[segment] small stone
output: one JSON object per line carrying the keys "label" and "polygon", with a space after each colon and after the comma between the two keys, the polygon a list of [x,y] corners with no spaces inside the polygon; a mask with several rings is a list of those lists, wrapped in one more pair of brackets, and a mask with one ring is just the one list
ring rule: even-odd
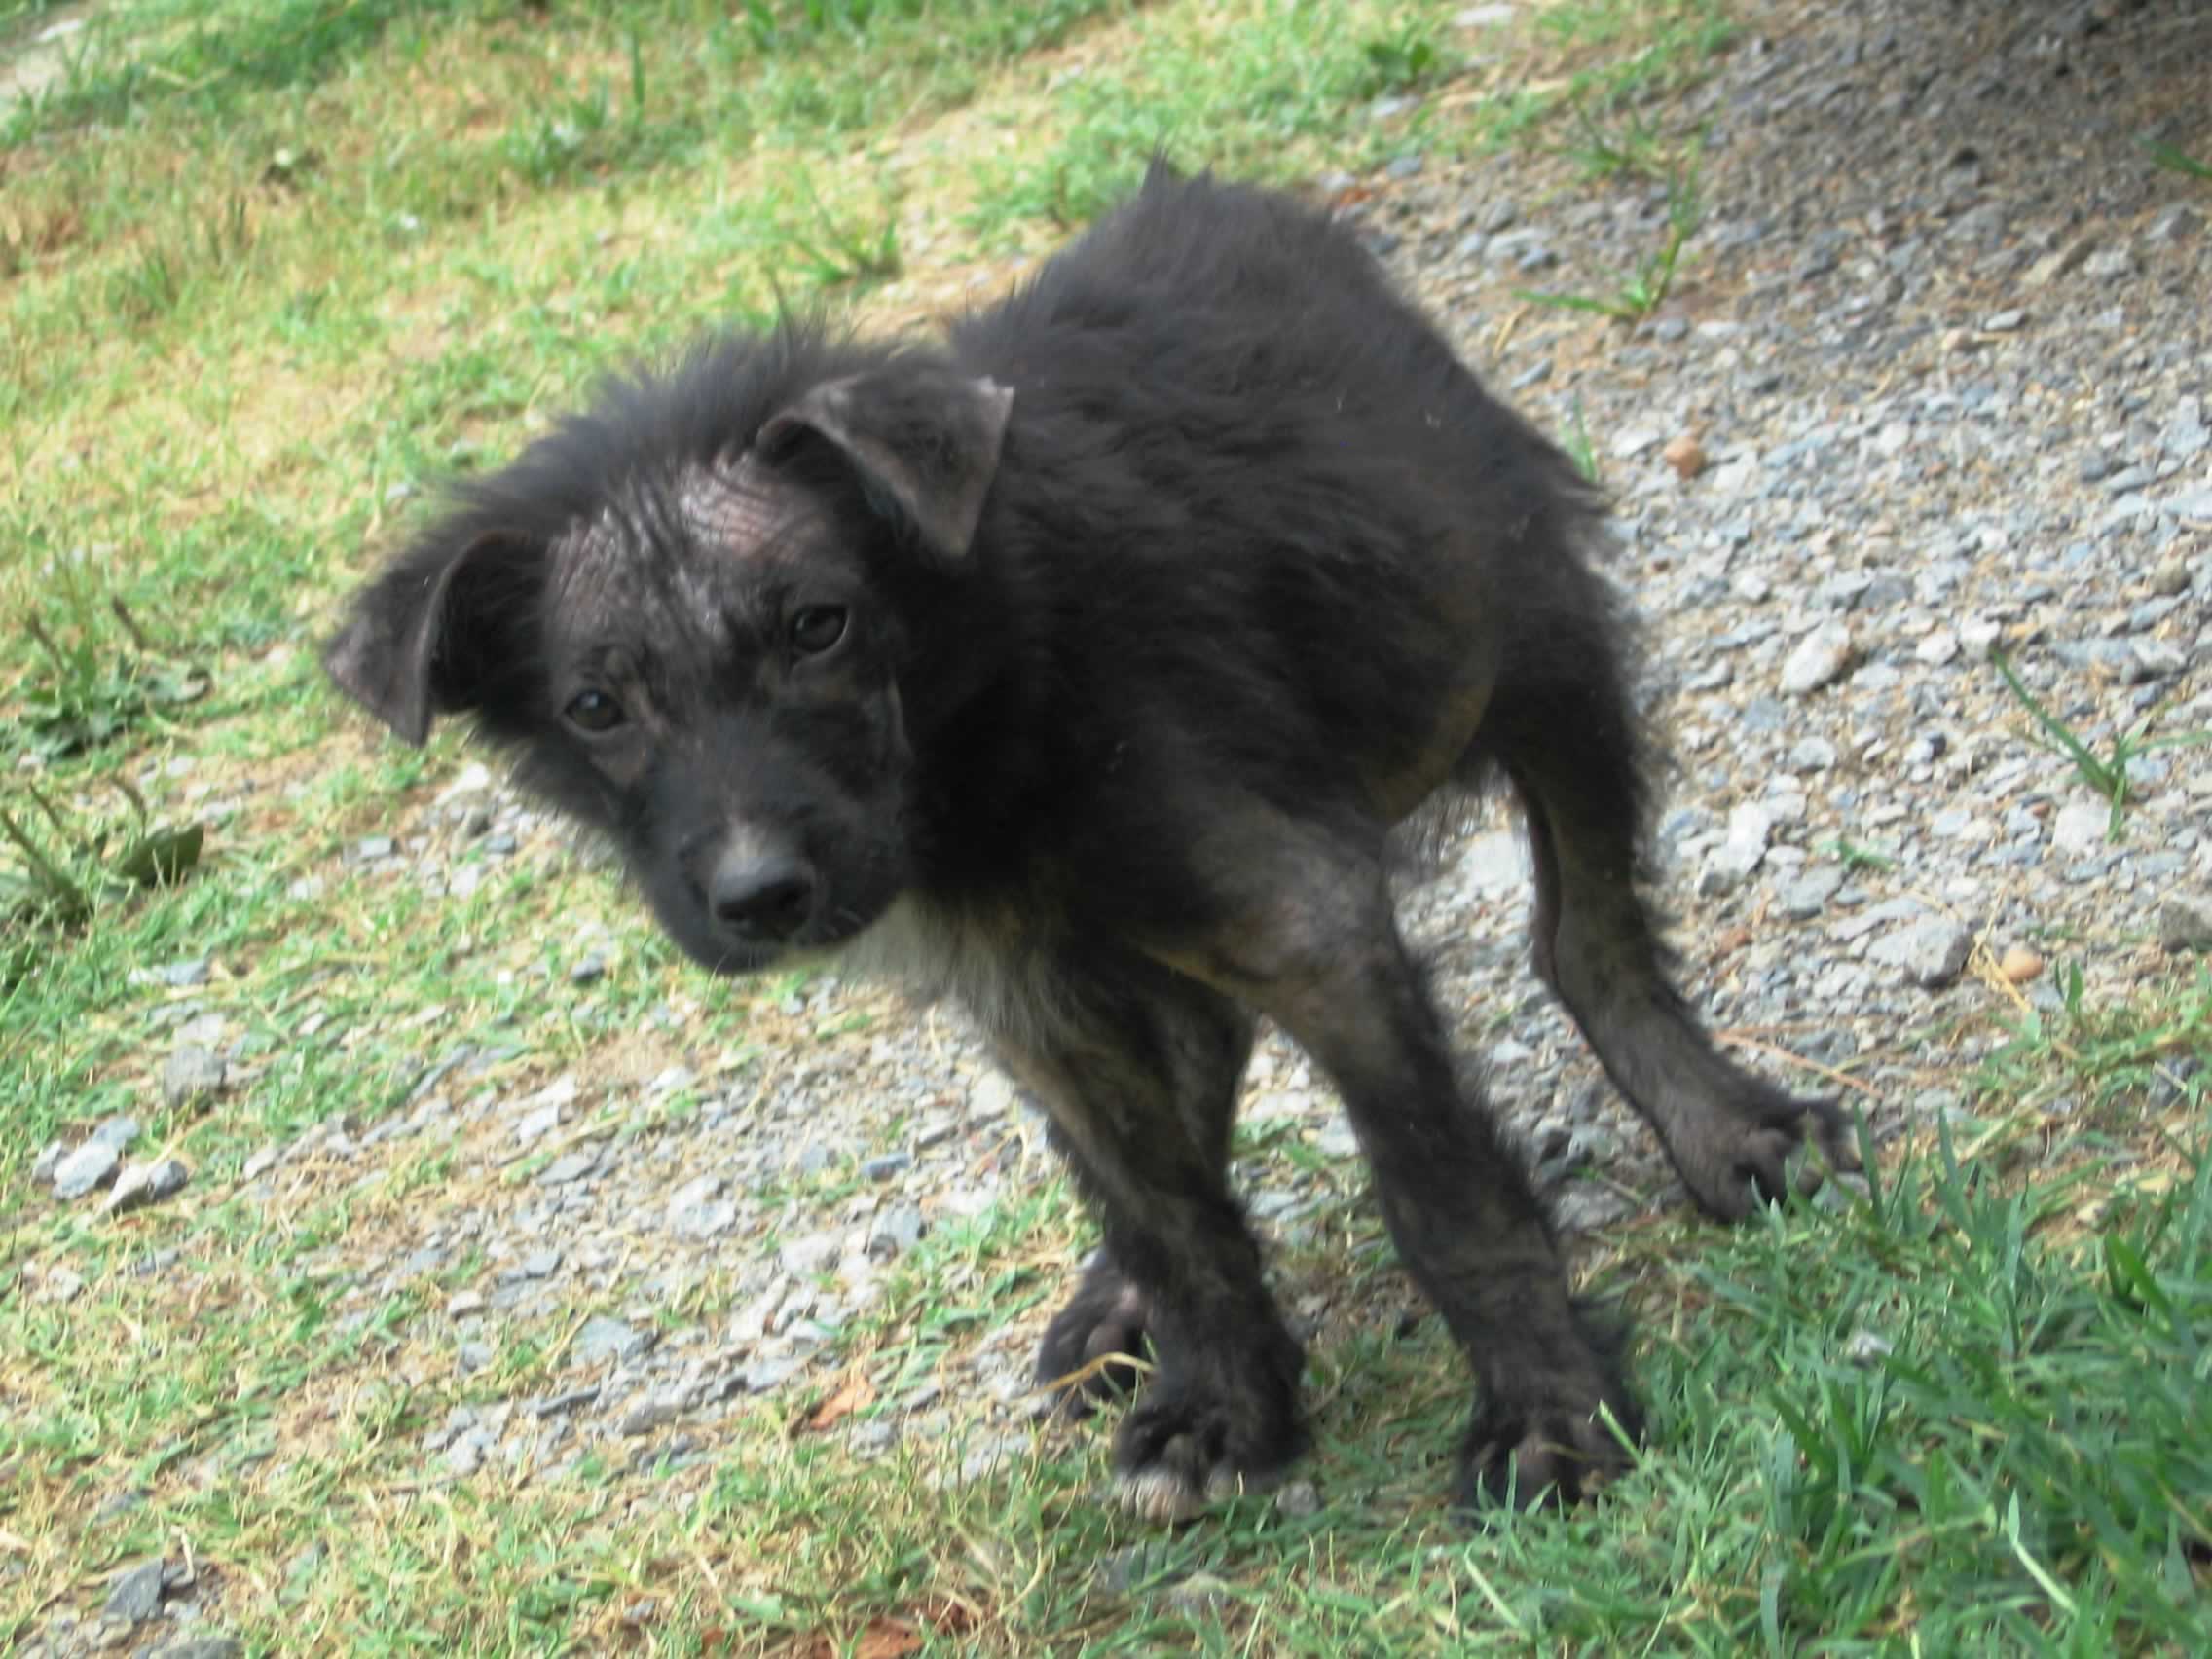
{"label": "small stone", "polygon": [[109,1147],[119,1152],[125,1149],[140,1132],[141,1126],[136,1119],[126,1113],[108,1119],[96,1127],[90,1138],[92,1142]]}
{"label": "small stone", "polygon": [[920,1207],[911,1203],[894,1205],[876,1219],[867,1242],[868,1254],[880,1259],[910,1250],[920,1239],[925,1226]]}
{"label": "small stone", "polygon": [[825,1270],[839,1253],[842,1246],[841,1235],[833,1232],[819,1232],[787,1241],[779,1249],[778,1258],[785,1271],[797,1278],[809,1278]]}
{"label": "small stone", "polygon": [[1852,660],[1853,643],[1848,626],[1839,619],[1830,619],[1812,629],[1789,654],[1782,669],[1781,687],[1786,692],[1802,696],[1839,681]]}
{"label": "small stone", "polygon": [[607,961],[601,953],[595,951],[586,953],[571,966],[569,976],[571,982],[580,986],[594,983],[603,977],[607,971]]}
{"label": "small stone", "polygon": [[210,965],[206,957],[184,960],[159,966],[152,970],[154,977],[161,982],[174,988],[184,988],[206,983],[210,976]]}
{"label": "small stone", "polygon": [[2132,672],[2122,675],[2130,683],[2178,677],[2188,666],[2188,652],[2179,645],[2169,640],[2155,638],[2139,638],[2130,642],[2129,648],[2133,659]]}
{"label": "small stone", "polygon": [[750,1393],[763,1393],[773,1391],[805,1368],[805,1361],[793,1355],[758,1361],[748,1367],[745,1373],[744,1385]]}
{"label": "small stone", "polygon": [[189,1180],[188,1168],[180,1160],[169,1158],[153,1162],[132,1164],[121,1173],[103,1205],[103,1213],[113,1215],[159,1201],[182,1190]]}
{"label": "small stone", "polygon": [[2038,259],[2022,276],[2022,285],[2032,289],[2044,287],[2059,276],[2079,267],[2094,247],[2093,239],[2083,238]]}
{"label": "small stone", "polygon": [[869,1179],[879,1181],[886,1180],[911,1167],[913,1160],[909,1154],[903,1152],[893,1152],[872,1157],[865,1161],[861,1166],[863,1174]]}
{"label": "small stone", "polygon": [[594,1384],[567,1390],[548,1397],[527,1409],[541,1420],[564,1416],[574,1411],[592,1406],[597,1402],[602,1392],[600,1385]]}
{"label": "small stone", "polygon": [[545,1186],[565,1185],[580,1179],[590,1173],[597,1161],[596,1154],[591,1152],[571,1152],[555,1160],[542,1170],[537,1178],[539,1184]]}
{"label": "small stone", "polygon": [[2026,313],[2019,309],[2008,309],[1989,314],[1983,322],[1984,331],[1994,333],[2008,333],[2019,330],[2026,321]]}
{"label": "small stone", "polygon": [[153,1619],[160,1612],[164,1583],[165,1563],[161,1557],[155,1557],[141,1562],[128,1569],[115,1579],[103,1605],[103,1616],[131,1623]]}
{"label": "small stone", "polygon": [[196,1044],[184,1043],[172,1050],[165,1062],[161,1084],[163,1099],[170,1109],[178,1109],[222,1090],[228,1070],[222,1058]]}
{"label": "small stone", "polygon": [[2110,805],[2101,802],[2074,801],[2062,807],[2056,815],[2052,831],[2053,844],[2062,852],[2081,854],[2099,849],[2105,844],[2111,814]]}
{"label": "small stone", "polygon": [[603,1315],[589,1318],[578,1334],[571,1351],[578,1364],[591,1365],[610,1358],[624,1363],[646,1352],[656,1341],[654,1333],[634,1327],[623,1321]]}
{"label": "small stone", "polygon": [[358,841],[352,850],[353,862],[361,864],[374,863],[391,858],[395,851],[395,843],[391,837],[380,835],[365,837]]}
{"label": "small stone", "polygon": [[69,1149],[63,1141],[55,1140],[48,1143],[35,1158],[31,1169],[31,1178],[35,1184],[51,1182],[58,1165],[68,1154]]}
{"label": "small stone", "polygon": [[239,1639],[225,1635],[196,1635],[172,1642],[159,1649],[153,1659],[242,1659],[243,1649]]}
{"label": "small stone", "polygon": [[1593,1181],[1579,1181],[1568,1185],[1553,1203],[1553,1221],[1562,1233],[1573,1234],[1600,1230],[1628,1213],[1632,1206],[1630,1200],[1612,1188]]}
{"label": "small stone", "polygon": [[1862,1328],[1854,1332],[1845,1345],[1844,1357],[1847,1363],[1860,1369],[1869,1369],[1876,1366],[1893,1351],[1894,1344],[1873,1331]]}
{"label": "small stone", "polygon": [[1319,1513],[1323,1502],[1314,1482],[1301,1479],[1286,1483],[1274,1495],[1274,1505],[1281,1512],[1295,1518],[1309,1518]]}
{"label": "small stone", "polygon": [[490,1343],[472,1339],[461,1343],[456,1348],[456,1371],[463,1377],[488,1369],[495,1362],[496,1354]]}
{"label": "small stone", "polygon": [[2150,582],[2151,591],[2158,597],[2178,597],[2188,593],[2191,580],[2189,567],[2183,559],[2176,558],[2163,561],[2154,570]]}
{"label": "small stone", "polygon": [[1780,896],[1783,912],[1791,919],[1808,920],[1820,915],[1843,885],[1846,873],[1839,865],[1825,865],[1814,867],[1782,887]]}
{"label": "small stone", "polygon": [[1960,645],[1957,634],[1948,628],[1937,628],[1923,638],[1915,647],[1915,656],[1921,663],[1936,667],[1947,665],[1959,655]]}
{"label": "small stone", "polygon": [[1732,886],[1750,875],[1764,860],[1772,829],[1772,815],[1760,804],[1746,802],[1731,808],[1725,841],[1709,856],[1708,866],[1719,872]]}
{"label": "small stone", "polygon": [[1869,957],[1880,963],[1901,969],[1911,982],[1929,988],[1940,988],[1953,982],[1963,970],[1972,948],[1972,934],[1967,928],[1946,916],[1927,915],[1882,937],[1869,947]]}
{"label": "small stone", "polygon": [[1838,754],[1833,743],[1825,738],[1815,736],[1802,739],[1792,746],[1788,756],[1789,768],[1795,772],[1811,772],[1827,770],[1835,764]]}
{"label": "small stone", "polygon": [[2185,205],[2176,205],[2166,209],[2154,220],[2148,233],[2151,240],[2171,245],[2189,241],[2201,231],[2203,220],[2194,209]]}
{"label": "small stone", "polygon": [[1166,1591],[1163,1600],[1167,1606],[1186,1615],[1209,1615],[1217,1612],[1232,1601],[1231,1586],[1217,1575],[1197,1571]]}
{"label": "small stone", "polygon": [[898,1437],[898,1424],[890,1419],[878,1418],[854,1424],[847,1437],[847,1443],[855,1453],[865,1456],[880,1456],[894,1445]]}
{"label": "small stone", "polygon": [[618,1434],[625,1438],[634,1438],[650,1432],[675,1419],[680,1414],[680,1406],[676,1401],[665,1396],[655,1395],[635,1402],[622,1415],[616,1424]]}
{"label": "small stone", "polygon": [[59,1160],[52,1172],[55,1196],[65,1201],[78,1199],[103,1185],[114,1175],[121,1161],[120,1151],[95,1137]]}
{"label": "small stone", "polygon": [[486,1298],[480,1293],[473,1291],[461,1291],[449,1298],[446,1308],[448,1317],[458,1320],[483,1313],[487,1305]]}
{"label": "small stone", "polygon": [[2040,977],[2046,966],[2045,959],[2032,948],[2016,943],[2007,947],[2000,958],[1999,971],[2009,982],[2016,985],[2029,982]]}
{"label": "small stone", "polygon": [[1092,1581],[1098,1591],[1111,1596],[1125,1596],[1134,1591],[1157,1584],[1172,1574],[1171,1558],[1160,1545],[1140,1542],[1111,1552],[1098,1558],[1092,1568]]}
{"label": "small stone", "polygon": [[2212,952],[2212,895],[2173,894],[2163,900],[2158,910],[2158,937],[2161,947],[2170,952]]}
{"label": "small stone", "polygon": [[470,1430],[448,1446],[443,1455],[449,1472],[455,1476],[464,1478],[475,1473],[482,1464],[489,1437],[483,1430]]}
{"label": "small stone", "polygon": [[2132,276],[2137,268],[2133,251],[2123,244],[2093,252],[2084,262],[2083,269],[2087,276],[2104,280],[2118,280]]}
{"label": "small stone", "polygon": [[1683,481],[1694,477],[1704,469],[1707,463],[1706,453],[1696,436],[1684,432],[1669,441],[1662,452],[1664,461]]}

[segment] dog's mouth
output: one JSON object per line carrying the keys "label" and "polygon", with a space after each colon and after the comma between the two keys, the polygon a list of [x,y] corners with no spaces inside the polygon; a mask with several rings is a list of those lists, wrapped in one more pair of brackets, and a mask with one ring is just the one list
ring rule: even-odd
{"label": "dog's mouth", "polygon": [[873,920],[848,908],[830,908],[787,939],[774,941],[733,940],[707,919],[704,950],[688,940],[679,940],[698,963],[719,977],[740,977],[780,967],[790,968],[827,957],[866,930]]}

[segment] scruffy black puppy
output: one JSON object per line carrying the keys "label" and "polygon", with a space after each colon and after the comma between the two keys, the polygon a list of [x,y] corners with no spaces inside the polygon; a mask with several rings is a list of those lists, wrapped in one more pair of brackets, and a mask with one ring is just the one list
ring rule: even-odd
{"label": "scruffy black puppy", "polygon": [[804,329],[709,344],[670,376],[626,382],[482,482],[365,592],[326,660],[340,685],[413,742],[437,711],[469,711],[535,791],[615,837],[667,930],[708,968],[740,973],[834,948],[957,994],[1047,1107],[1105,1239],[1041,1348],[1048,1382],[1150,1340],[1159,1368],[1120,1424],[1115,1460],[1133,1505],[1171,1518],[1279,1470],[1300,1451],[1300,1346],[1283,1325],[1226,1175],[1234,1102],[1259,1013],[1275,1017],[1339,1085],[1402,1258],[1465,1348],[1479,1384],[1461,1492],[1575,1497],[1624,1458],[1604,1411],[1632,1434],[1640,1416],[1606,1345],[1576,1308],[1546,1217],[1465,1081],[1395,920],[1384,874],[1388,832],[1425,800],[1502,771],[1521,800],[1534,856],[1536,963],[1708,1211],[1732,1218],[1785,1186],[1785,1160],[1809,1134],[1836,1163],[1852,1157],[1833,1109],[1789,1097],[1719,1057],[1673,988],[1635,879],[1647,796],[1613,607],[1583,554],[1594,507],[1561,455],[1487,394],[1346,233],[1281,197],[1164,171],[1004,304],[957,324],[944,348],[840,344]]}

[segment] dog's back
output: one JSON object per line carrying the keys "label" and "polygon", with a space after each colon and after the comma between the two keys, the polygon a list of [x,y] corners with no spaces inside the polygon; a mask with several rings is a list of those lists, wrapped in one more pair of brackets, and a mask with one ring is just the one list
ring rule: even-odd
{"label": "dog's back", "polygon": [[[1473,739],[1502,666],[1544,659],[1564,622],[1611,646],[1608,603],[1579,554],[1594,505],[1563,456],[1486,392],[1345,228],[1280,195],[1156,169],[1144,188],[1003,304],[955,325],[950,350],[964,368],[1013,387],[1018,412],[977,544],[1034,657],[1031,682],[1060,693],[1042,717],[1078,824],[1101,843],[1125,845],[1166,826],[1122,821],[1191,797],[1193,778],[1213,774],[1305,813],[1335,809],[1399,819],[1447,781],[1474,782],[1484,767]],[[973,789],[979,756],[965,750],[956,763]]]}

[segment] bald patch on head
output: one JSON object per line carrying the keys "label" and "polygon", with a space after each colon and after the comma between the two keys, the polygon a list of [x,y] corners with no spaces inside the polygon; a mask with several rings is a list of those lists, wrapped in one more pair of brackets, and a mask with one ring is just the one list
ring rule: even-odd
{"label": "bald patch on head", "polygon": [[792,531],[803,516],[798,494],[790,484],[772,476],[749,451],[732,468],[711,471],[697,468],[683,475],[676,490],[677,506],[697,542],[747,560],[772,554],[787,542]]}
{"label": "bald patch on head", "polygon": [[672,628],[700,633],[713,647],[728,644],[731,622],[750,608],[748,603],[768,567],[793,556],[797,532],[813,518],[803,494],[771,475],[748,455],[731,467],[689,467],[668,481],[639,484],[562,538],[553,549],[553,587],[561,613],[573,617],[583,633],[614,628],[663,636]]}

